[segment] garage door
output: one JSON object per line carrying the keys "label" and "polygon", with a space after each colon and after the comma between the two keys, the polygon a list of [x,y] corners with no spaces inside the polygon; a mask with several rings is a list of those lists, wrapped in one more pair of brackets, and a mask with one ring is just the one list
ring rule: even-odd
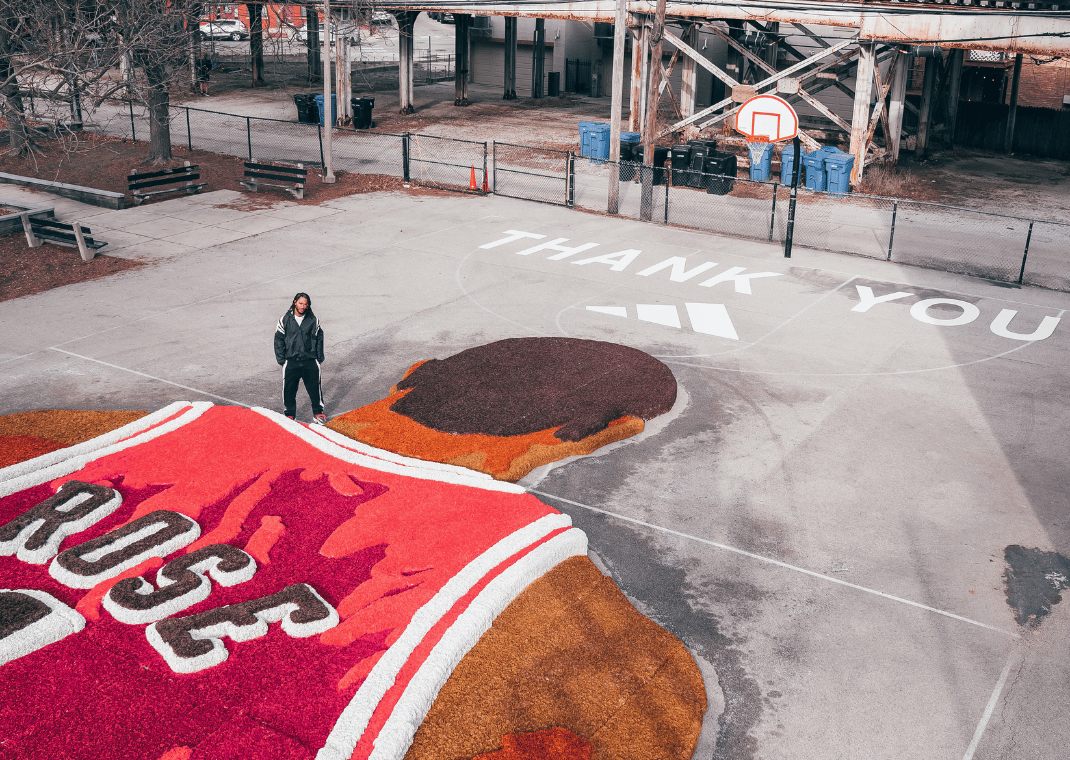
{"label": "garage door", "polygon": [[[504,87],[504,42],[493,40],[479,40],[473,39],[471,47],[472,69],[472,83]],[[518,97],[529,97],[531,92],[533,55],[533,45],[518,44],[517,52],[516,83]],[[552,45],[547,45],[544,52],[544,72],[543,93],[547,92],[547,74],[553,70],[553,54]]]}

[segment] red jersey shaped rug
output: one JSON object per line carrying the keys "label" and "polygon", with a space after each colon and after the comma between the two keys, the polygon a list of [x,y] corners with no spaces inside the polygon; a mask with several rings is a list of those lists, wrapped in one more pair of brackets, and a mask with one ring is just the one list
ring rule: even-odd
{"label": "red jersey shaped rug", "polygon": [[465,469],[378,452],[325,429],[312,430],[265,410],[178,403],[99,438],[0,470],[0,691],[1,755],[20,757],[185,759],[196,746],[196,758],[293,758],[394,760],[403,756],[442,683],[494,619],[527,585],[567,557],[586,554],[586,537],[566,517],[511,484]]}

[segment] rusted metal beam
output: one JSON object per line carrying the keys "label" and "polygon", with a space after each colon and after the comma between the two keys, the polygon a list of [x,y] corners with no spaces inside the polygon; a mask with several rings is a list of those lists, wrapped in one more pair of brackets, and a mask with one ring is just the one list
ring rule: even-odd
{"label": "rusted metal beam", "polygon": [[[852,39],[847,39],[830,48],[825,49],[806,59],[797,63],[754,85],[756,91],[766,88],[783,78],[789,76],[806,68],[856,42]],[[697,112],[692,116],[662,130],[659,135],[678,130],[709,115],[734,102],[730,97]],[[855,50],[850,53],[836,58],[815,67],[812,71],[808,72],[799,79],[803,80],[824,70],[840,64],[857,54]],[[701,129],[724,119],[728,114],[722,114],[721,116],[700,124]],[[729,113],[733,113],[738,109],[734,109]]]}
{"label": "rusted metal beam", "polygon": [[664,34],[667,39],[690,59],[694,61],[708,71],[714,76],[731,88],[741,84],[706,58],[700,53],[680,38],[666,30]]}
{"label": "rusted metal beam", "polygon": [[631,30],[632,38],[631,65],[631,91],[630,96],[628,131],[634,132],[641,121],[640,115],[641,107],[642,78],[643,68],[642,64],[643,58],[643,40],[642,27]]}
{"label": "rusted metal beam", "polygon": [[[685,55],[682,72],[680,95],[680,108],[681,118],[686,118],[694,114],[697,89],[697,79],[698,65],[694,58],[689,55]],[[693,50],[696,41],[698,28],[697,24],[691,24],[682,36]]]}
{"label": "rusted metal beam", "polygon": [[861,177],[864,164],[866,146],[865,141],[865,132],[869,116],[875,58],[875,43],[865,42],[859,45],[859,63],[856,81],[856,94],[853,110],[850,137],[850,152],[855,158],[851,173],[850,184],[853,186],[857,184]]}

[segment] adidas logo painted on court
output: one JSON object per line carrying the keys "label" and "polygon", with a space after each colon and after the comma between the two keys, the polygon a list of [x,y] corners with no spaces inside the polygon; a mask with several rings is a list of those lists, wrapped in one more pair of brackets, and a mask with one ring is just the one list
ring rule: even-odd
{"label": "adidas logo painted on court", "polygon": [[[724,305],[703,303],[684,303],[688,319],[694,332],[735,340],[739,340],[733,324]],[[648,304],[635,304],[634,315],[638,320],[675,328],[682,329],[680,314],[675,305]],[[625,318],[629,318],[629,308],[624,306],[587,306],[585,310]]]}

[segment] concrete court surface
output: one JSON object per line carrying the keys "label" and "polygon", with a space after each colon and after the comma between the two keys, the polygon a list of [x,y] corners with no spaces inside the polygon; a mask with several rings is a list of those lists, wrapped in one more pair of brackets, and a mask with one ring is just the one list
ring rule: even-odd
{"label": "concrete court surface", "polygon": [[535,471],[522,482],[588,532],[592,553],[639,607],[686,642],[706,672],[711,711],[695,757],[738,760],[1051,758],[1064,756],[1070,733],[1065,717],[1069,605],[1057,603],[1036,628],[1018,627],[1003,590],[1004,548],[1013,544],[1070,554],[1067,496],[1070,294],[995,286],[987,281],[802,249],[787,261],[778,247],[506,199],[382,194],[327,201],[322,216],[210,247],[149,255],[149,267],[1,304],[0,413],[44,408],[155,409],[180,398],[281,408],[281,375],[271,349],[273,326],[296,291],[308,291],[326,330],[325,392],[329,417],[380,398],[413,362],[510,336],[569,336],[621,342],[665,360],[680,382],[679,403],[637,438],[588,457]]}

